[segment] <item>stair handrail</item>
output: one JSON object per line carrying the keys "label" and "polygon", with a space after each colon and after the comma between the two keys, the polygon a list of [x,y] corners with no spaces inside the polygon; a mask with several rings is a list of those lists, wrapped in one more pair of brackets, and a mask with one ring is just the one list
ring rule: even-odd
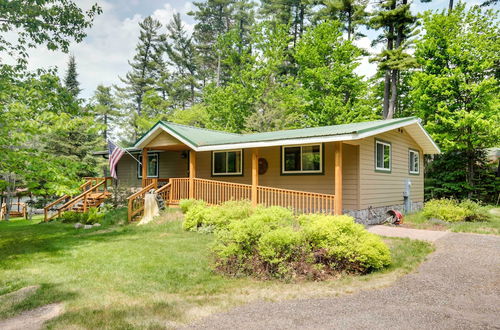
{"label": "stair handrail", "polygon": [[140,212],[144,207],[143,206],[137,209],[138,210],[133,210],[133,204],[135,199],[140,198],[144,198],[144,196],[148,191],[152,189],[156,189],[156,182],[153,182],[148,185],[137,192],[128,197],[127,196],[128,206],[128,219],[129,223],[132,220],[133,216]]}

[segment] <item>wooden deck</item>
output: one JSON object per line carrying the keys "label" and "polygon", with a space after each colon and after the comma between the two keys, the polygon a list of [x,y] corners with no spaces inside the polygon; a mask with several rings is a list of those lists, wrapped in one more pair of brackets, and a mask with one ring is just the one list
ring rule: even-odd
{"label": "wooden deck", "polygon": [[[171,178],[162,187],[158,187],[158,181],[153,180],[151,183],[132,195],[128,199],[128,219],[131,221],[142,214],[144,210],[144,197],[146,193],[153,189],[157,194],[161,196],[167,205],[177,205],[181,199],[185,199],[192,198],[205,201],[210,205],[216,205],[233,200],[247,200],[252,201],[252,185],[224,182],[220,181],[196,178]],[[257,199],[254,205],[279,206],[290,208],[297,213],[320,213],[335,214],[335,195],[317,193],[262,186],[257,186],[255,196]]]}

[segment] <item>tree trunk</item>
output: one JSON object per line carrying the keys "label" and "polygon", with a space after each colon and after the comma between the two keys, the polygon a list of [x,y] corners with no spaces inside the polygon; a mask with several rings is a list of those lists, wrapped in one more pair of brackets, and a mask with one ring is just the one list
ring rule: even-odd
{"label": "tree trunk", "polygon": [[391,92],[389,106],[386,118],[384,119],[392,119],[394,116],[397,98],[397,70],[392,68],[391,73],[390,82]]}
{"label": "tree trunk", "polygon": [[217,56],[217,64],[216,81],[216,86],[219,87],[220,85],[220,80],[221,62],[221,56],[219,53]]}
{"label": "tree trunk", "polygon": [[449,0],[449,9],[448,7],[449,11],[448,14],[452,14],[451,13],[453,9],[454,4],[454,0]]}
{"label": "tree trunk", "polygon": [[9,221],[10,217],[11,205],[12,197],[12,193],[13,189],[12,188],[12,184],[15,188],[15,181],[13,178],[12,174],[8,173],[10,174],[7,174],[7,186],[6,193],[7,191],[6,200],[6,207],[5,220],[8,221]]}
{"label": "tree trunk", "polygon": [[352,36],[351,33],[353,32],[352,29],[352,7],[348,12],[348,22],[347,29],[348,37],[348,41],[350,41]]}
{"label": "tree trunk", "polygon": [[103,136],[105,141],[107,142],[107,138],[108,124],[108,115],[106,114],[104,114],[104,127]]}

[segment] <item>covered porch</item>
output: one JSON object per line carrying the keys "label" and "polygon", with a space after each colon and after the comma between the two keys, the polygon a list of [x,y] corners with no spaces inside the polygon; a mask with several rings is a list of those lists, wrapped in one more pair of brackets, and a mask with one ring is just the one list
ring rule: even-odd
{"label": "covered porch", "polygon": [[[291,208],[298,213],[307,213],[318,212],[332,214],[341,214],[343,207],[343,151],[347,146],[341,142],[334,142],[327,145],[329,159],[322,162],[322,173],[328,175],[284,176],[279,177],[276,166],[279,158],[273,156],[279,148],[255,148],[241,149],[241,166],[239,174],[222,176],[214,174],[214,157],[213,152],[198,152],[177,141],[173,145],[163,133],[147,145],[141,150],[142,166],[138,165],[141,172],[141,189],[128,198],[128,209],[129,221],[142,214],[144,207],[144,197],[147,192],[153,190],[162,197],[166,205],[173,206],[177,205],[181,199],[193,198],[203,200],[212,205],[216,205],[231,200],[250,200],[254,206],[259,204],[267,206],[280,206]],[[170,166],[166,162],[177,163],[178,167],[187,167],[187,177],[151,177],[155,174],[162,172],[150,166],[148,162],[163,159],[157,166]],[[152,154],[172,151],[179,153],[170,159],[160,156],[151,157]],[[307,187],[318,191],[307,191]],[[272,182],[276,182],[276,186],[271,186]],[[179,169],[173,171],[179,174]],[[186,164],[182,163],[185,158]]]}

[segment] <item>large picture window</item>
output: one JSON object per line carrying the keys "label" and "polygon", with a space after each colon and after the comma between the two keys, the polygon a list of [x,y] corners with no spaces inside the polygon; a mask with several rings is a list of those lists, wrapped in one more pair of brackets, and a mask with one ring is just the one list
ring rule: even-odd
{"label": "large picture window", "polygon": [[212,175],[242,175],[242,150],[230,150],[226,151],[214,151],[212,154]]}
{"label": "large picture window", "polygon": [[409,152],[409,173],[418,175],[419,173],[419,151],[410,149]]}
{"label": "large picture window", "polygon": [[[157,178],[159,175],[159,159],[158,154],[149,154],[148,156],[147,169],[147,177],[152,178]],[[140,154],[138,159],[141,164],[138,164],[138,178],[142,178],[142,154],[141,156]]]}
{"label": "large picture window", "polygon": [[375,149],[376,147],[375,156],[375,168],[377,171],[390,172],[391,170],[391,144],[387,142],[378,140],[376,140],[375,143]]}
{"label": "large picture window", "polygon": [[321,144],[314,144],[310,145],[292,146],[282,147],[282,174],[299,174],[318,173],[322,173],[323,169],[323,152]]}

